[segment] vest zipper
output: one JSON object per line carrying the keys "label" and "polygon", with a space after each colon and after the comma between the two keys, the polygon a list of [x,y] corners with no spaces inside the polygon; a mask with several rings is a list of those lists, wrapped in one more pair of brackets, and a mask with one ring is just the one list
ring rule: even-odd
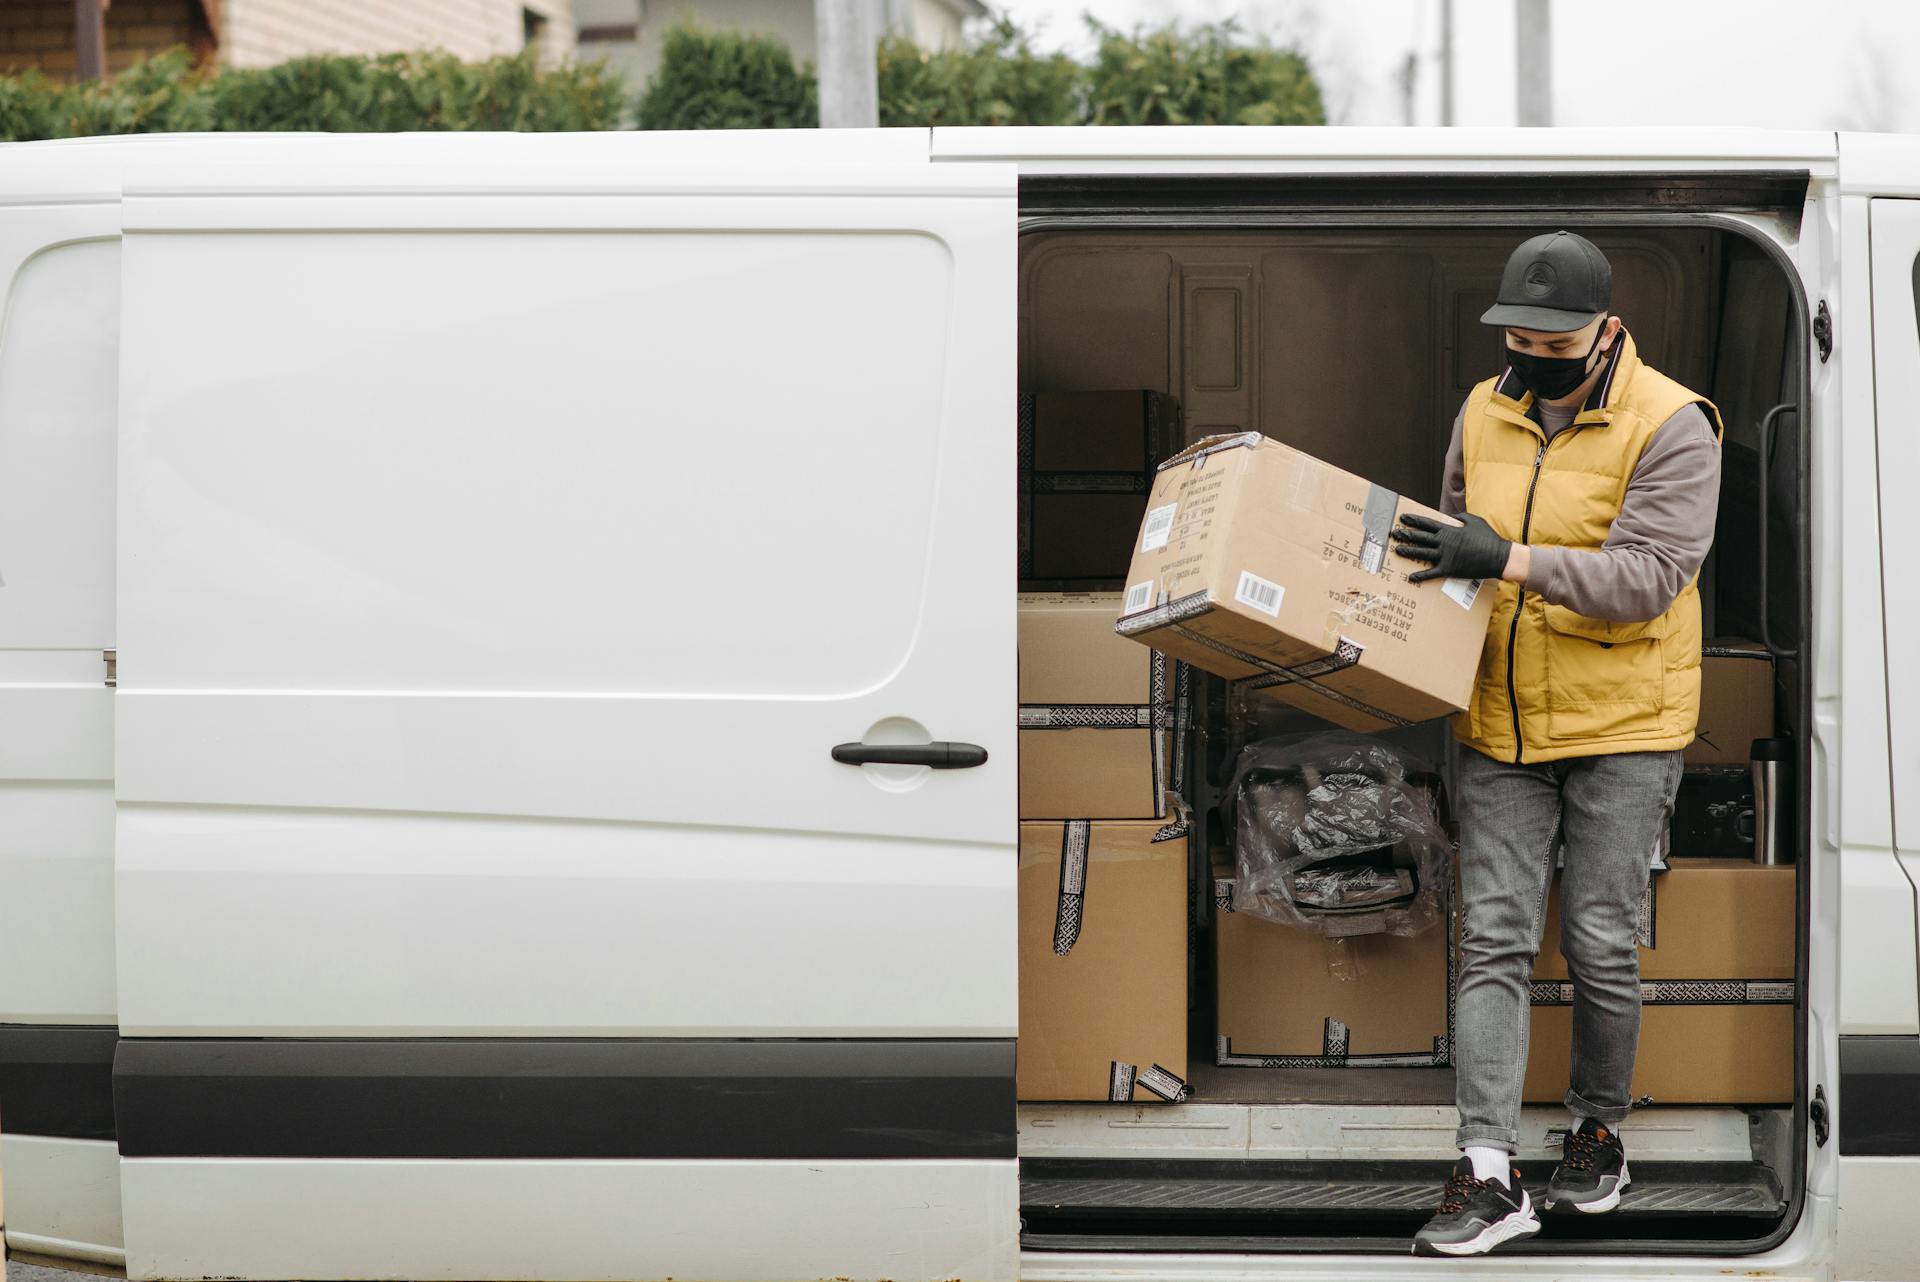
{"label": "vest zipper", "polygon": [[[1514,764],[1522,764],[1523,742],[1514,677],[1514,650],[1517,643],[1518,626],[1527,591],[1521,586],[1510,628],[1507,670],[1507,686],[1512,720],[1516,742]],[[1525,544],[1528,538],[1532,508],[1545,454],[1555,439],[1570,435],[1584,425],[1568,424],[1551,438],[1543,440],[1537,449],[1527,495],[1518,542]]]}

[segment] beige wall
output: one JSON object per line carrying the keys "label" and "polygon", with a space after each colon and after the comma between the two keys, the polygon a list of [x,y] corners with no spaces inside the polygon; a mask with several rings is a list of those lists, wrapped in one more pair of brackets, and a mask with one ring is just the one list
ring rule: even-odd
{"label": "beige wall", "polygon": [[573,0],[222,0],[221,61],[234,66],[267,66],[310,53],[373,53],[435,48],[469,60],[519,52],[524,44],[523,8],[548,19],[539,42],[542,59],[557,60],[574,52]]}

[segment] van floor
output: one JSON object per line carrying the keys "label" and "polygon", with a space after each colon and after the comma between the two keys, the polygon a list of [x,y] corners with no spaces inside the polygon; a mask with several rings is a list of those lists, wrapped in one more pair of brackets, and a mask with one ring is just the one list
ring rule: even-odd
{"label": "van floor", "polygon": [[[1344,1250],[1407,1251],[1415,1231],[1434,1211],[1449,1162],[1199,1161],[1122,1161],[1054,1158],[1021,1160],[1023,1243],[1027,1248],[1252,1251]],[[1615,1212],[1599,1215],[1542,1213],[1543,1230],[1536,1238],[1502,1247],[1502,1253],[1591,1250],[1598,1241],[1690,1243],[1764,1238],[1787,1208],[1776,1176],[1758,1162],[1629,1162],[1634,1179]],[[1523,1182],[1537,1205],[1551,1168],[1523,1168]]]}
{"label": "van floor", "polygon": [[1189,1081],[1195,1101],[1230,1103],[1360,1105],[1452,1105],[1455,1099],[1455,1076],[1452,1067],[1288,1068],[1219,1067],[1205,1060],[1190,1060]]}

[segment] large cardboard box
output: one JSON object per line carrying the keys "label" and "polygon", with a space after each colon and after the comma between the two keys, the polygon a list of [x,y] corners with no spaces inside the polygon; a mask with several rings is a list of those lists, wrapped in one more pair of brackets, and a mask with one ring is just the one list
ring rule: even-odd
{"label": "large cardboard box", "polygon": [[1019,406],[1019,574],[1023,581],[1117,583],[1125,573],[1131,540],[1140,523],[1155,466],[1178,447],[1177,403],[1163,394],[1148,390],[1037,392],[1021,396]]}
{"label": "large cardboard box", "polygon": [[1184,724],[1181,675],[1167,658],[1120,637],[1112,630],[1121,598],[1115,593],[1027,593],[1019,596],[1019,798],[1021,819],[1160,818],[1167,814],[1166,791],[1179,786],[1180,737],[1175,730]]}
{"label": "large cardboard box", "polygon": [[1199,667],[1262,689],[1347,729],[1373,731],[1447,715],[1466,707],[1482,651],[1494,594],[1477,581],[1433,580],[1414,586],[1407,576],[1423,567],[1390,552],[1388,533],[1403,512],[1439,513],[1270,439],[1251,433],[1203,440],[1162,465],[1157,474],[1128,575],[1119,632]]}
{"label": "large cardboard box", "polygon": [[1756,643],[1742,640],[1713,640],[1703,647],[1700,710],[1695,740],[1684,751],[1685,762],[1696,765],[1746,765],[1749,761],[1752,741],[1773,735],[1775,706],[1773,662],[1769,653]]}
{"label": "large cardboard box", "polygon": [[[1644,911],[1641,955],[1642,1023],[1631,1094],[1664,1103],[1782,1103],[1792,1101],[1796,893],[1793,866],[1760,866],[1744,860],[1675,858],[1669,871],[1653,874],[1650,921]],[[1568,1090],[1573,989],[1559,946],[1559,882],[1556,876],[1532,986],[1531,1044],[1524,1089],[1526,1101],[1558,1103]]]}
{"label": "large cardboard box", "polygon": [[[1215,867],[1216,1063],[1223,1066],[1302,1067],[1435,1066],[1450,1062],[1451,952],[1445,923],[1413,938],[1378,934],[1332,941],[1319,934],[1234,911],[1232,867]],[[1359,973],[1342,978],[1350,966]]]}
{"label": "large cardboard box", "polygon": [[1020,1019],[1016,1093],[1021,1100],[1179,1101],[1187,1096],[1187,843],[1182,840],[1153,841],[1159,825],[1139,822],[1073,823],[1021,823],[1018,878]]}

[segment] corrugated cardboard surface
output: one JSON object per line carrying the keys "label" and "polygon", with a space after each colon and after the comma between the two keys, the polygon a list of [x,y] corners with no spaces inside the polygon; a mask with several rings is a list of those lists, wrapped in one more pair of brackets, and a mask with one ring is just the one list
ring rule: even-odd
{"label": "corrugated cardboard surface", "polygon": [[1243,446],[1191,449],[1158,472],[1126,581],[1132,608],[1120,625],[1135,639],[1220,676],[1266,678],[1311,664],[1312,687],[1284,679],[1268,692],[1343,727],[1366,731],[1438,717],[1466,707],[1484,641],[1493,593],[1457,582],[1451,597],[1437,580],[1414,586],[1406,577],[1420,565],[1394,555],[1383,538],[1401,513],[1427,509],[1270,439],[1252,438]]}
{"label": "corrugated cardboard surface", "polygon": [[[1740,640],[1716,640],[1707,642],[1702,660],[1702,682],[1699,720],[1695,740],[1683,752],[1687,763],[1742,765],[1749,763],[1752,740],[1771,737],[1774,727],[1774,688],[1772,660],[1757,643]],[[1729,654],[1714,654],[1714,650],[1727,650]]]}
{"label": "corrugated cardboard surface", "polygon": [[[1159,737],[1163,775],[1170,767],[1171,734],[1149,728],[1153,654],[1112,631],[1121,599],[1114,593],[1023,593],[1019,598],[1019,691],[1023,729],[1018,733],[1021,819],[1152,818],[1164,816],[1163,780],[1156,780],[1154,742]],[[1084,714],[1110,723],[1100,727],[1024,728],[1031,721],[1050,719],[1065,724]]]}
{"label": "corrugated cardboard surface", "polygon": [[[1674,857],[1667,872],[1652,874],[1654,946],[1639,948],[1641,979],[1792,979],[1794,971],[1795,868],[1790,865],[1761,866],[1739,859],[1698,859]],[[1533,973],[1536,979],[1568,979],[1567,963],[1560,952],[1561,878],[1556,874],[1550,888],[1541,946]]]}
{"label": "corrugated cardboard surface", "polygon": [[[1342,1027],[1345,1031],[1344,1058],[1349,1062],[1371,1056],[1392,1056],[1411,1064],[1445,1062],[1448,1027],[1448,931],[1442,924],[1416,937],[1372,935],[1354,937],[1344,943],[1361,967],[1359,977],[1344,980],[1330,972],[1330,942],[1319,934],[1229,910],[1232,868],[1216,868],[1217,1061],[1225,1066],[1248,1059],[1326,1062]],[[1330,1038],[1328,1020],[1338,1021]],[[1271,1066],[1310,1066],[1285,1062]]]}
{"label": "corrugated cardboard surface", "polygon": [[[1670,872],[1655,874],[1655,944],[1639,951],[1644,1000],[1632,1095],[1666,1103],[1783,1103],[1793,1099],[1793,1006],[1796,894],[1793,866],[1758,866],[1742,860],[1674,858]],[[1572,1010],[1566,986],[1536,984],[1524,1098],[1530,1102],[1560,1102],[1568,1088]],[[1568,970],[1559,954],[1558,879],[1535,972],[1536,979],[1565,979]]]}
{"label": "corrugated cardboard surface", "polygon": [[[1063,914],[1061,890],[1063,823],[1021,823],[1019,880],[1020,1027],[1017,1061],[1017,1094],[1022,1101],[1107,1100],[1115,1062],[1146,1072],[1155,1064],[1182,1080],[1187,1076],[1186,926],[1187,852],[1186,841],[1151,842],[1158,824],[1121,822],[1087,824],[1088,847],[1076,935],[1064,956],[1055,949],[1058,935],[1072,932],[1072,908]],[[1134,1100],[1155,1101],[1153,1092],[1136,1087]]]}

